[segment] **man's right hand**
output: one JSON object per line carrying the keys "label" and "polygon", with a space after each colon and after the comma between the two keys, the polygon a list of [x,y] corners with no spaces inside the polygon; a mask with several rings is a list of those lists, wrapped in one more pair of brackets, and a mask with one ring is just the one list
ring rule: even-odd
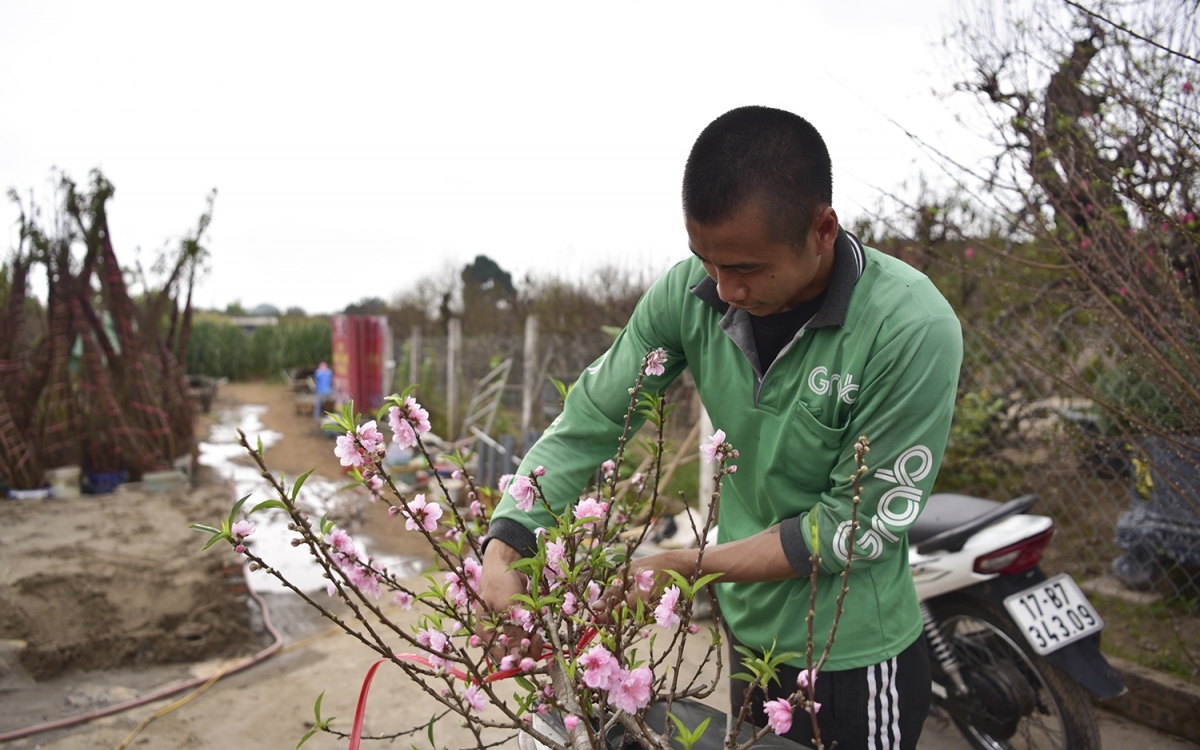
{"label": "man's right hand", "polygon": [[[542,641],[539,636],[527,632],[519,626],[509,622],[498,630],[492,628],[491,621],[508,615],[509,610],[514,604],[512,596],[527,593],[526,577],[518,571],[509,569],[510,565],[521,558],[520,553],[498,539],[491,539],[483,555],[479,594],[486,611],[478,611],[475,630],[493,659],[498,661],[509,654],[519,659],[526,656],[539,657],[542,649]],[[507,643],[502,643],[498,636],[502,633],[507,637]],[[530,639],[528,649],[522,646],[523,639]]]}

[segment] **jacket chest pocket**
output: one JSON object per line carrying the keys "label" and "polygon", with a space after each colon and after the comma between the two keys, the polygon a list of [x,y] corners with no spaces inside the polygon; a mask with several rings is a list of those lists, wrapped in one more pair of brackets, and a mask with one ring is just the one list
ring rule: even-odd
{"label": "jacket chest pocket", "polygon": [[784,474],[798,487],[811,492],[822,492],[830,489],[830,475],[840,459],[849,420],[840,427],[830,427],[819,420],[803,402],[798,401],[794,405],[786,428],[791,432],[780,441],[782,452],[776,457],[785,467]]}

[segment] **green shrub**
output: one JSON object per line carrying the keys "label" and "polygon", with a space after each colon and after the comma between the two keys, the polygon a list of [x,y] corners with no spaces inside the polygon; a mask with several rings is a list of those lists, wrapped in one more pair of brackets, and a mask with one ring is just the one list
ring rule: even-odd
{"label": "green shrub", "polygon": [[187,355],[187,372],[237,380],[275,376],[282,370],[314,365],[331,359],[331,333],[329,324],[320,320],[259,327],[250,335],[238,327],[224,322],[198,321],[193,324]]}

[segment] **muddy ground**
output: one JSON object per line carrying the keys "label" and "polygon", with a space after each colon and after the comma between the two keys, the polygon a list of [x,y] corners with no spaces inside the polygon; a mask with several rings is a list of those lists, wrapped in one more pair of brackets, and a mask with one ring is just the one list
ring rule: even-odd
{"label": "muddy ground", "polygon": [[[86,723],[3,741],[6,736],[152,694],[166,686],[201,681],[262,651],[271,641],[258,605],[244,596],[239,560],[223,545],[201,552],[203,537],[185,527],[193,521],[212,523],[233,503],[235,488],[214,470],[200,467],[194,490],[152,494],[135,491],[70,500],[0,501],[0,747],[69,750],[88,748],[293,748],[311,723],[313,701],[324,690],[323,715],[338,717],[333,726],[348,731],[362,679],[376,656],[368,648],[335,630],[289,593],[265,593],[266,608],[285,645],[278,653],[211,683]],[[251,383],[224,385],[210,416],[202,418],[198,434],[254,403],[263,429],[283,437],[266,449],[267,464],[292,478],[315,467],[315,475],[335,481],[342,476],[329,437],[322,434],[308,415],[297,413],[291,395],[282,386]],[[437,705],[395,669],[384,668],[375,681],[367,715],[367,733],[388,734],[420,725],[417,735],[376,747],[429,747],[423,727]],[[350,498],[333,504],[349,531],[371,537],[371,550],[404,559],[422,555],[424,543],[387,516],[383,505]],[[1106,748],[1184,748],[1196,746],[1104,713],[1100,718]],[[920,744],[923,750],[967,747],[955,730],[930,719]],[[443,721],[434,733],[437,748],[474,745],[463,729]],[[320,734],[304,746],[316,749],[346,747],[346,740]],[[416,618],[393,607],[388,615],[406,627]],[[723,685],[710,701],[723,708],[726,692]]]}

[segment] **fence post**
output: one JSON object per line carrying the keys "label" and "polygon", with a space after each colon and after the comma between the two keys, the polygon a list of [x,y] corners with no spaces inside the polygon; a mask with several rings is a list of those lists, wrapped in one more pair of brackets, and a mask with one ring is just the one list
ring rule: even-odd
{"label": "fence post", "polygon": [[408,381],[407,385],[417,384],[421,383],[422,376],[423,352],[423,344],[421,327],[415,325],[410,328],[410,339],[409,364]]}
{"label": "fence post", "polygon": [[461,319],[453,316],[448,322],[446,379],[447,387],[447,439],[453,441],[457,436],[455,429],[458,386],[458,370],[462,347],[462,326]]}
{"label": "fence post", "polygon": [[537,362],[538,338],[538,321],[536,315],[531,314],[526,317],[525,326],[523,361],[522,399],[521,434],[523,441],[533,427],[533,417],[535,409],[535,403],[539,394],[539,384],[535,382],[537,378],[538,368]]}

